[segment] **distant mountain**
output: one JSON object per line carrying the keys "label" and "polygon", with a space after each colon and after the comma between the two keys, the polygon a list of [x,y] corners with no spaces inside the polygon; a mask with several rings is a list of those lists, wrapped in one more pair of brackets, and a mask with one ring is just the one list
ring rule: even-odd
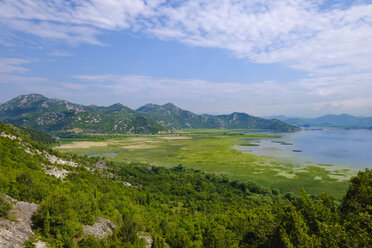
{"label": "distant mountain", "polygon": [[147,104],[137,109],[137,111],[147,115],[166,127],[172,129],[183,129],[188,128],[201,129],[208,128],[212,129],[216,128],[237,129],[268,129],[276,131],[294,131],[299,128],[285,123],[279,120],[268,120],[243,113],[234,113],[227,115],[206,115],[208,114],[199,115],[180,108],[171,103],[168,103],[164,105]]}
{"label": "distant mountain", "polygon": [[299,118],[295,117],[277,116],[281,120],[287,123],[298,126],[305,127],[328,127],[351,128],[372,128],[372,117],[358,117],[346,114],[334,115],[328,114],[330,115],[326,115],[316,118]]}
{"label": "distant mountain", "polygon": [[22,95],[0,105],[0,120],[36,130],[44,132],[85,132],[108,133],[155,133],[166,129],[152,119],[142,114],[136,112],[127,107],[120,104],[115,104],[108,107],[104,107],[93,105],[87,106],[71,103],[67,101],[58,99],[50,99],[38,94],[31,94],[29,95]]}

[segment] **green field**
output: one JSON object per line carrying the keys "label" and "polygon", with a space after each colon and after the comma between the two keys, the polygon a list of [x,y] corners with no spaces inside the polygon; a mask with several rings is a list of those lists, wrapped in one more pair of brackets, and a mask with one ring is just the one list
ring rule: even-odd
{"label": "green field", "polygon": [[88,139],[61,139],[61,145],[56,147],[59,151],[90,155],[91,156],[105,156],[107,160],[131,162],[132,161],[149,163],[153,165],[168,167],[173,167],[181,164],[186,167],[202,170],[206,172],[226,175],[232,179],[241,182],[253,181],[264,186],[272,188],[278,188],[282,193],[291,192],[298,194],[302,187],[309,193],[318,194],[324,191],[333,195],[340,200],[348,187],[348,179],[357,172],[351,169],[335,166],[314,164],[310,163],[302,164],[291,161],[284,161],[269,157],[240,152],[231,148],[237,145],[249,145],[249,139],[268,138],[274,136],[269,136],[245,133],[237,131],[215,130],[188,130],[170,134],[158,135],[114,136],[96,135]]}

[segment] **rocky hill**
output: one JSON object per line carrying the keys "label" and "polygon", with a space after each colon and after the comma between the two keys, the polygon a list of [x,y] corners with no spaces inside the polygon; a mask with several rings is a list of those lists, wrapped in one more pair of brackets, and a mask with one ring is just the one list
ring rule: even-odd
{"label": "rocky hill", "polygon": [[0,120],[36,130],[44,132],[72,132],[117,133],[155,133],[166,129],[150,118],[142,114],[136,112],[118,103],[108,107],[94,106],[96,105],[87,106],[71,103],[67,101],[58,99],[50,99],[38,94],[31,94],[29,95],[22,95],[0,105]]}
{"label": "rocky hill", "polygon": [[167,129],[183,129],[187,128],[202,129],[265,129],[275,131],[296,131],[298,128],[278,120],[269,120],[253,116],[243,113],[233,113],[229,115],[199,115],[180,108],[171,103],[163,105],[149,104],[139,108],[135,111],[119,103],[106,107],[93,105],[87,106],[72,103],[64,100],[48,98],[39,94],[31,94],[29,95],[22,95],[0,105],[0,120],[28,128],[43,132],[52,133],[131,133],[150,133],[154,134]]}
{"label": "rocky hill", "polygon": [[202,129],[206,128],[213,129],[219,129],[223,128],[230,129],[264,129],[276,131],[296,131],[298,128],[278,120],[269,120],[253,116],[243,113],[234,113],[227,115],[206,115],[208,114],[199,115],[180,108],[171,103],[164,104],[166,105],[147,104],[137,109],[137,112],[147,115],[166,127],[172,129],[183,129],[187,128]]}

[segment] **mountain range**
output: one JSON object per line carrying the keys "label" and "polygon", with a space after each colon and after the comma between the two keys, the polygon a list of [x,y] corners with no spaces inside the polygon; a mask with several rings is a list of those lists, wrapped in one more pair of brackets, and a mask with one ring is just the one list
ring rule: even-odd
{"label": "mountain range", "polygon": [[140,114],[120,104],[116,104],[106,107],[102,107],[93,105],[87,106],[71,103],[65,100],[51,99],[38,94],[31,94],[29,95],[21,95],[1,105],[0,106],[0,120],[44,132],[76,132],[119,133],[156,133],[166,129],[150,118],[142,114]]}
{"label": "mountain range", "polygon": [[49,133],[58,132],[72,132],[77,133],[81,132],[100,133],[150,133],[154,134],[169,129],[185,129],[189,128],[206,129],[211,129],[215,128],[222,129],[264,129],[283,132],[288,131],[296,131],[298,128],[278,120],[269,120],[253,116],[243,113],[234,113],[226,115],[198,115],[186,110],[180,108],[171,103],[160,106],[155,104],[147,104],[135,110],[133,110],[119,103],[106,107],[93,105],[87,106],[68,102],[64,100],[48,98],[39,94],[31,94],[27,95],[22,95],[0,105],[0,120],[36,130]]}
{"label": "mountain range", "polygon": [[245,113],[239,113],[235,112],[231,114],[221,115],[210,115],[206,114],[198,115],[189,111],[180,108],[171,103],[168,103],[163,105],[147,104],[137,109],[136,111],[144,114],[152,118],[169,129],[188,129],[186,128],[202,129],[206,128],[211,129],[266,129],[278,131],[294,131],[298,129],[297,127],[289,125],[279,120],[274,120],[276,119],[269,120],[262,118],[249,115]]}
{"label": "mountain range", "polygon": [[303,127],[326,127],[349,128],[372,128],[372,117],[359,117],[346,114],[335,115],[330,114],[315,118],[308,118],[288,117],[283,115],[267,117],[270,118],[274,118],[285,122],[292,125]]}

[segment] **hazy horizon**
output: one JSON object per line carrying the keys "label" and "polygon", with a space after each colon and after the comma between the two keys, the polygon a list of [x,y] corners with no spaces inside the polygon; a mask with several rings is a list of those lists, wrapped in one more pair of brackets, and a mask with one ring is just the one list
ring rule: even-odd
{"label": "hazy horizon", "polygon": [[356,116],[372,116],[372,14],[372,3],[366,0],[352,1],[330,0],[243,1],[211,0],[182,1],[142,0],[108,1],[101,0],[79,1],[38,1],[2,0],[0,6],[0,101],[5,102],[22,94],[39,93],[51,98],[59,98],[85,105],[93,104],[107,106],[118,102],[133,109],[148,103],[163,104],[169,102],[192,112],[221,114],[243,112],[257,116],[283,115],[305,117],[316,117],[328,114],[340,114],[345,113]]}
{"label": "hazy horizon", "polygon": [[[164,105],[169,103],[173,104],[182,109],[188,111],[190,111],[196,114],[200,115],[204,114],[215,115],[221,115],[230,114],[234,112],[238,112],[240,111],[235,111],[223,113],[215,112],[197,112],[190,109],[183,108],[183,107],[178,105],[171,102],[157,103],[152,102],[148,102],[138,106],[131,107],[122,102],[115,102],[110,104],[102,105],[97,104],[93,103],[82,103],[66,100],[68,99],[49,97],[47,97],[49,96],[38,93],[29,93],[32,94],[39,94],[51,99],[54,99],[65,100],[75,104],[79,104],[87,106],[92,105],[107,107],[116,104],[121,104],[132,109],[132,110],[136,110],[141,107],[147,104]],[[290,118],[313,118],[322,117],[320,116],[300,116],[290,115],[277,114],[273,115],[255,115],[255,116],[264,118],[269,119],[274,118],[278,116],[284,116]],[[329,113],[324,115],[341,115],[345,114],[348,115],[352,115],[347,113],[342,113],[338,114]],[[21,95],[16,96],[4,102],[0,102],[0,105],[5,103]],[[371,117],[369,116],[361,116],[353,115],[351,116],[358,117]],[[253,115],[251,113],[243,112],[242,113]]]}

